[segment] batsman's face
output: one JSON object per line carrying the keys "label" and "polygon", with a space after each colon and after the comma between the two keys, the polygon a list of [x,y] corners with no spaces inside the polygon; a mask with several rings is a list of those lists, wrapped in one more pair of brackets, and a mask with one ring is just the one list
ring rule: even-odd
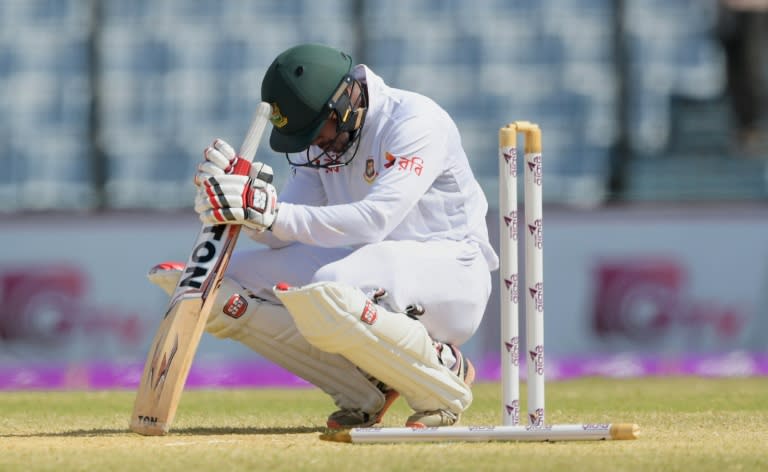
{"label": "batsman's face", "polygon": [[337,129],[336,122],[337,119],[335,113],[331,113],[330,117],[326,121],[319,134],[312,144],[322,149],[322,150],[330,155],[337,155],[343,153],[345,149],[346,151],[350,136],[348,132],[339,133]]}

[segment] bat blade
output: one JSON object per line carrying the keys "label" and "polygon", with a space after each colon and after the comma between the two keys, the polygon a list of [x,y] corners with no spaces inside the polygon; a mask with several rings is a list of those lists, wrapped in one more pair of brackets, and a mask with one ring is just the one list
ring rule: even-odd
{"label": "bat blade", "polygon": [[137,394],[130,426],[132,431],[145,435],[163,435],[167,433],[173,420],[193,357],[205,324],[198,321],[200,317],[202,305],[199,300],[187,299],[177,303],[169,314],[163,319],[152,345]]}
{"label": "bat blade", "polygon": [[[137,392],[130,422],[130,430],[143,435],[163,435],[167,433],[172,423],[196,352],[214,300],[240,231],[240,225],[204,226],[198,235],[189,258],[151,345]],[[258,106],[239,154],[243,159],[252,160],[271,113],[271,106],[263,102]]]}

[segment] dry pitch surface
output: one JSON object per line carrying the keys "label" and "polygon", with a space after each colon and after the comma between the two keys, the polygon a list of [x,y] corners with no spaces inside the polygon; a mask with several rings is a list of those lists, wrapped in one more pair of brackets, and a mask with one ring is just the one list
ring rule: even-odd
{"label": "dry pitch surface", "polygon": [[[768,379],[661,378],[636,380],[587,379],[547,384],[548,420],[553,423],[581,423],[634,422],[640,424],[642,437],[635,441],[532,443],[497,442],[363,445],[332,443],[318,440],[327,414],[334,408],[330,400],[316,389],[185,391],[172,432],[165,437],[140,437],[126,428],[133,401],[133,391],[80,392],[0,392],[0,470],[221,470],[270,470],[409,471],[426,470],[449,471],[522,470],[691,471],[768,470]],[[475,402],[461,422],[465,425],[487,425],[500,423],[500,390],[497,384],[479,384],[475,389]],[[410,411],[404,401],[399,399],[385,419],[384,426],[401,426]]]}

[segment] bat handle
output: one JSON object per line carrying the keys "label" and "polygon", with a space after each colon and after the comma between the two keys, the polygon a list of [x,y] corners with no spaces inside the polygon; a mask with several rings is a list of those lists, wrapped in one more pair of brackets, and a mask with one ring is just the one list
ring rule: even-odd
{"label": "bat handle", "polygon": [[266,127],[272,112],[272,106],[265,102],[261,102],[257,107],[245,138],[240,149],[239,156],[250,162],[254,159],[261,137]]}
{"label": "bat handle", "polygon": [[234,165],[231,168],[227,173],[231,175],[243,175],[247,176],[250,172],[251,164],[250,160],[238,156],[235,161]]}

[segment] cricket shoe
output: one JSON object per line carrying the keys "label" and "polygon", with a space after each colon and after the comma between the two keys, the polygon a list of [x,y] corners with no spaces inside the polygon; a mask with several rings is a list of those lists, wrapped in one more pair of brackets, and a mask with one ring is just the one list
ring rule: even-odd
{"label": "cricket shoe", "polygon": [[385,401],[381,409],[376,414],[371,414],[358,409],[341,409],[329,415],[326,425],[330,429],[340,429],[361,428],[370,427],[380,423],[384,415],[389,408],[399,396],[398,392],[382,383],[379,383],[378,387],[384,393]]}
{"label": "cricket shoe", "polygon": [[[449,344],[435,343],[435,348],[438,354],[438,357],[444,365],[450,365],[449,360],[453,359],[451,371],[461,379],[470,388],[475,379],[475,369],[473,365],[456,347]],[[413,413],[406,421],[406,427],[417,428],[451,426],[455,424],[459,421],[460,415],[444,409],[422,411]]]}

